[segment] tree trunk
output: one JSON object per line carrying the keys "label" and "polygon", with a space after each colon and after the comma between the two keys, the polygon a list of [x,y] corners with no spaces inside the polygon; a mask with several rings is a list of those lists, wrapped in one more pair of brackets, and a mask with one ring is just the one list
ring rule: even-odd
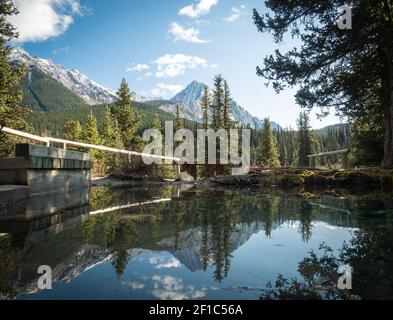
{"label": "tree trunk", "polygon": [[387,73],[382,79],[382,83],[384,98],[384,118],[385,126],[384,149],[384,158],[382,164],[383,167],[389,167],[393,166],[393,63],[392,58],[389,54],[387,58]]}

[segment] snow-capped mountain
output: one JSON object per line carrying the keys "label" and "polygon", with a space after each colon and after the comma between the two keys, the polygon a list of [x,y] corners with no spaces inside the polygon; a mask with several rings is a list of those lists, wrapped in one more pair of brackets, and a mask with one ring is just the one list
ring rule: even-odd
{"label": "snow-capped mountain", "polygon": [[[54,62],[50,60],[32,56],[22,48],[14,48],[10,58],[11,62],[18,62],[27,65],[29,69],[36,68],[48,75],[53,79],[59,82],[66,88],[75,94],[88,104],[90,105],[94,105],[113,102],[116,97],[116,93],[112,90],[105,87],[97,83],[78,70],[74,69],[69,70],[60,65],[55,64]],[[139,102],[145,102],[152,99],[141,96],[134,92],[132,92],[132,100]]]}
{"label": "snow-capped mountain", "polygon": [[197,81],[193,81],[183,90],[175,95],[171,100],[171,101],[178,102],[191,103],[201,99],[203,95],[204,89],[204,84]]}
{"label": "snow-capped mountain", "polygon": [[145,102],[152,101],[156,99],[151,97],[142,96],[133,91],[132,93],[131,91],[131,97],[132,101],[144,103]]}
{"label": "snow-capped mountain", "polygon": [[[195,272],[203,270],[203,260],[200,253],[202,251],[205,233],[203,232],[202,228],[195,228],[180,232],[177,238],[174,237],[162,239],[158,244],[161,250],[166,250],[169,252],[187,268],[191,271]],[[253,235],[258,233],[263,230],[266,230],[266,225],[262,222],[256,221],[251,223],[241,223],[235,226],[235,230],[229,237],[231,252],[235,251],[249,241],[249,240]],[[213,235],[209,232],[208,237],[208,246],[213,247],[212,239]],[[278,228],[278,224],[274,224],[273,229]],[[208,260],[212,260],[211,256]]]}
{"label": "snow-capped mountain", "polygon": [[[203,95],[205,84],[201,83],[197,81],[193,81],[183,90],[177,94],[167,103],[161,106],[160,109],[174,114],[176,111],[176,103],[179,104],[181,114],[185,118],[196,121],[201,121],[203,116],[201,106],[201,99]],[[253,116],[246,110],[233,100],[232,103],[232,116],[234,120],[245,126],[250,125],[250,127],[260,129],[263,125],[262,121],[256,117]],[[272,123],[273,128],[278,128],[278,124]]]}
{"label": "snow-capped mountain", "polygon": [[[32,56],[22,48],[13,48],[10,60],[11,62],[25,64],[29,69],[27,79],[27,83],[25,87],[27,95],[32,97],[29,102],[33,101],[36,106],[42,111],[59,108],[63,106],[76,105],[85,103],[89,105],[95,105],[108,103],[112,103],[116,98],[116,92],[97,83],[78,70],[74,69],[69,69],[57,64],[50,60]],[[176,113],[176,103],[180,104],[180,110],[183,117],[191,120],[198,121],[202,120],[201,100],[205,85],[197,81],[194,81],[183,90],[174,96],[169,102],[158,105],[160,109],[168,112],[174,114]],[[234,101],[232,103],[232,115],[234,120],[244,126],[249,125],[253,128],[262,129],[262,122],[259,118],[254,117],[246,110]],[[44,74],[46,78],[50,78],[53,83],[49,88],[47,82],[39,84],[32,88],[39,74]],[[161,99],[156,99],[142,96],[132,91],[132,100],[138,102],[144,102]],[[45,92],[50,92],[52,99],[43,103],[42,98],[37,92],[37,87]],[[63,96],[65,91],[69,93],[66,99]],[[274,123],[272,123],[274,128],[279,127]],[[54,93],[54,87],[58,90]]]}
{"label": "snow-capped mountain", "polygon": [[115,92],[102,86],[95,82],[79,71],[75,69],[67,70],[62,66],[56,64],[50,60],[32,56],[23,49],[21,48],[14,48],[10,58],[11,62],[19,62],[25,64],[30,68],[35,67],[45,73],[84,100],[87,104],[91,105],[112,102],[116,96]]}

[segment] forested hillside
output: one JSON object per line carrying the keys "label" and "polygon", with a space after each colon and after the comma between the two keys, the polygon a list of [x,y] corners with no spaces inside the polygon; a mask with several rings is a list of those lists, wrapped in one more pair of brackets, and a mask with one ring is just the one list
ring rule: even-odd
{"label": "forested hillside", "polygon": [[[278,151],[278,157],[281,166],[308,166],[308,162],[307,155],[316,153],[320,153],[352,148],[353,140],[353,134],[351,125],[347,124],[339,124],[315,130],[308,126],[307,131],[302,128],[293,129],[291,128],[274,130],[274,137],[276,141],[276,147]],[[339,156],[329,156],[329,159],[321,159],[319,165],[324,166],[332,165],[337,163],[341,160]],[[253,143],[255,149],[261,142],[260,133],[257,132],[253,134]],[[301,150],[303,145],[306,145],[305,150]],[[302,160],[298,158],[304,158]]]}
{"label": "forested hillside", "polygon": [[23,98],[21,105],[26,106],[34,110],[39,111],[49,112],[70,107],[77,108],[82,108],[88,105],[78,96],[66,88],[59,82],[54,80],[46,74],[35,67],[31,67],[28,72],[21,81],[20,86],[23,93]]}
{"label": "forested hillside", "polygon": [[[103,128],[104,117],[106,105],[91,106],[83,105],[81,106],[60,108],[56,110],[52,110],[47,112],[35,111],[29,116],[29,120],[32,126],[34,133],[49,135],[57,137],[63,137],[64,135],[63,129],[65,124],[70,121],[78,121],[83,125],[87,120],[89,114],[92,113],[97,119],[97,124],[99,129]],[[154,121],[155,117],[158,117],[162,122],[167,121],[174,120],[174,116],[171,114],[157,109],[147,103],[133,102],[133,106],[141,117],[142,121],[140,130],[150,128]]]}

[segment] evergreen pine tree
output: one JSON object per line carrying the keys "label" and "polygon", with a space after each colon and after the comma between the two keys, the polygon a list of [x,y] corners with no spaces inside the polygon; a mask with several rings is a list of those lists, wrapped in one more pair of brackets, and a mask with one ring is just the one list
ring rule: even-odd
{"label": "evergreen pine tree", "polygon": [[259,145],[257,152],[257,165],[264,167],[280,167],[280,165],[276,143],[276,140],[272,130],[271,125],[269,118],[265,118],[263,128],[261,134]]}
{"label": "evergreen pine tree", "polygon": [[[384,133],[384,151],[382,165],[386,167],[393,166],[393,47],[391,39],[393,32],[393,1],[347,1],[343,0],[331,1],[310,1],[296,0],[290,1],[268,0],[264,2],[270,13],[261,15],[254,9],[254,21],[259,31],[272,34],[276,43],[280,43],[288,33],[301,42],[286,52],[277,51],[272,55],[267,56],[263,67],[257,68],[257,74],[268,80],[277,92],[284,90],[289,87],[298,87],[296,98],[297,104],[309,109],[323,106],[323,114],[329,113],[331,108],[358,124],[376,126]],[[351,5],[353,27],[342,30],[337,22],[340,15],[337,11],[342,5]]]}
{"label": "evergreen pine tree", "polygon": [[223,75],[216,75],[214,79],[214,80],[213,102],[211,107],[212,109],[212,118],[213,116],[212,126],[214,130],[218,130],[218,129],[222,128],[222,114],[224,103],[224,99],[223,84],[224,80],[222,76]]}
{"label": "evergreen pine tree", "polygon": [[97,126],[97,121],[95,116],[91,113],[87,116],[87,120],[86,125],[82,128],[81,138],[85,143],[97,145],[100,143],[100,138]]}
{"label": "evergreen pine tree", "polygon": [[120,149],[125,147],[124,146],[122,140],[120,127],[116,118],[114,117],[113,116],[111,111],[109,107],[106,107],[104,116],[103,131],[103,141],[106,146],[112,147]]}
{"label": "evergreen pine tree", "polygon": [[133,151],[137,151],[141,149],[142,145],[142,140],[138,133],[140,126],[140,119],[135,109],[132,107],[131,94],[128,84],[125,79],[123,79],[120,88],[117,93],[118,97],[114,106],[111,111],[118,123],[121,133],[122,141],[125,147]]}
{"label": "evergreen pine tree", "polygon": [[201,104],[203,117],[203,125],[205,130],[207,130],[209,127],[209,109],[211,105],[211,96],[210,98],[209,88],[206,86],[204,86],[204,92],[202,98]]}
{"label": "evergreen pine tree", "polygon": [[233,122],[231,117],[232,111],[232,100],[230,90],[227,82],[225,79],[224,84],[224,95],[223,102],[222,121],[222,125],[224,129],[229,130],[233,127]]}
{"label": "evergreen pine tree", "polygon": [[[156,114],[153,121],[153,129],[155,129],[161,133],[162,133],[163,129],[162,123],[158,115]],[[160,165],[155,165],[153,168],[155,177],[156,176],[162,176],[164,173],[164,162]],[[164,146],[161,150],[162,154],[165,154],[165,148]],[[153,138],[157,139],[160,137],[155,137]],[[163,143],[163,141],[160,142]]]}
{"label": "evergreen pine tree", "polygon": [[160,132],[162,132],[162,124],[160,119],[158,115],[155,115],[153,122],[153,128],[159,131]]}
{"label": "evergreen pine tree", "polygon": [[75,141],[80,141],[81,137],[82,129],[82,127],[79,121],[80,120],[70,120],[65,123],[63,127],[63,133],[64,137],[66,140]]}
{"label": "evergreen pine tree", "polygon": [[297,121],[298,129],[297,137],[298,149],[298,165],[301,167],[309,167],[309,160],[307,156],[313,153],[313,143],[312,139],[311,132],[310,118],[306,112],[301,112]]}
{"label": "evergreen pine tree", "polygon": [[184,128],[184,119],[182,119],[181,115],[180,108],[179,104],[176,104],[176,110],[175,119],[176,131],[180,130]]}
{"label": "evergreen pine tree", "polygon": [[[113,116],[111,111],[109,107],[106,107],[104,117],[102,141],[105,146],[120,149],[124,149],[124,145],[122,140],[121,131],[117,119]],[[102,161],[105,167],[108,172],[112,173],[120,167],[122,163],[121,158],[118,154],[112,153],[104,153],[102,156]]]}
{"label": "evergreen pine tree", "polygon": [[[25,66],[17,66],[9,64],[9,58],[12,50],[10,46],[6,45],[6,42],[18,37],[18,34],[15,29],[7,20],[7,16],[12,16],[18,14],[18,10],[17,9],[10,0],[1,0],[0,3],[0,128],[5,126],[25,131],[28,125],[25,118],[28,113],[28,109],[18,106],[22,99],[22,95],[21,91],[16,89],[21,79],[26,72]],[[17,139],[4,135],[0,130],[0,156],[9,156],[13,151],[13,145]]]}
{"label": "evergreen pine tree", "polygon": [[[81,140],[85,143],[95,145],[99,145],[101,141],[97,126],[97,121],[95,116],[91,113],[87,116],[87,121],[81,132]],[[100,152],[96,150],[90,150],[90,152],[92,156],[93,161],[97,162],[100,158]]]}
{"label": "evergreen pine tree", "polygon": [[294,130],[290,127],[286,135],[287,153],[287,161],[290,166],[294,166],[295,164],[297,155],[296,154],[296,134]]}
{"label": "evergreen pine tree", "polygon": [[[205,85],[201,102],[202,111],[203,119],[203,128],[204,130],[208,130],[211,126],[209,122],[209,111],[211,107],[212,103],[212,101],[208,86]],[[207,166],[203,166],[200,170],[200,174],[204,177],[206,177],[211,175],[211,171],[209,167]],[[208,145],[206,142],[207,139],[205,139],[205,162],[207,165],[208,161]]]}
{"label": "evergreen pine tree", "polygon": [[279,151],[279,160],[282,166],[286,167],[288,163],[287,158],[287,148],[285,138],[285,134],[283,130],[282,129],[278,129],[276,133],[277,139],[276,137],[277,143],[277,147]]}

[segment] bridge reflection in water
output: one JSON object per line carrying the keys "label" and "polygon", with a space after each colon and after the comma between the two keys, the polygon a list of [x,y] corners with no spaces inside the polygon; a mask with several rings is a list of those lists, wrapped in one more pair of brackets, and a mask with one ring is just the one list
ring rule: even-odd
{"label": "bridge reflection in water", "polygon": [[[261,288],[282,271],[296,276],[300,259],[306,256],[311,249],[318,249],[319,244],[325,242],[337,249],[341,249],[344,241],[351,241],[359,230],[380,230],[381,220],[391,226],[392,205],[390,198],[378,199],[358,195],[325,193],[319,196],[311,196],[305,193],[275,191],[263,193],[259,190],[206,189],[183,185],[142,188],[101,188],[84,189],[58,195],[35,197],[15,204],[0,212],[0,254],[1,264],[0,293],[3,298],[35,298],[115,298],[112,292],[101,292],[94,287],[102,276],[99,266],[112,269],[114,277],[109,287],[119,291],[118,285],[131,290],[116,298],[201,298],[205,297],[222,298],[258,298],[258,293],[243,288]],[[37,289],[38,269],[40,265],[52,266],[54,284],[76,285],[83,274],[88,274],[94,279],[94,283],[85,284],[85,293],[52,291],[41,297]],[[156,291],[156,282],[149,291],[149,280],[161,282],[166,290]],[[139,282],[126,279],[133,273],[140,275]],[[178,293],[175,288],[186,287],[192,294]],[[167,284],[181,274],[185,278],[175,284]],[[164,270],[170,270],[170,274],[156,274]],[[186,279],[193,284],[181,285]]]}

